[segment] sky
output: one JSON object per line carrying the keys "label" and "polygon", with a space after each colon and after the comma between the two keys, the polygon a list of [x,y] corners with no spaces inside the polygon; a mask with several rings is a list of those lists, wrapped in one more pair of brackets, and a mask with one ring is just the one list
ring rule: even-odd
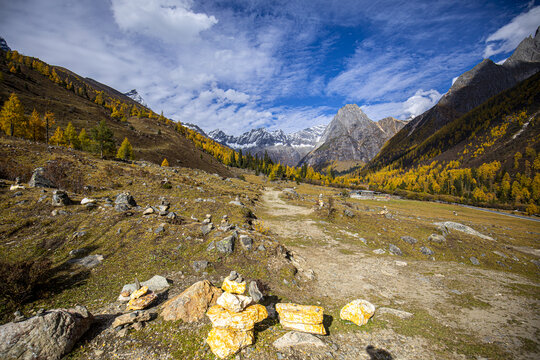
{"label": "sky", "polygon": [[523,38],[532,34],[540,24],[540,3],[533,1],[433,0],[423,1],[405,0],[139,0],[0,0],[0,34],[14,50],[69,69],[125,92],[135,88],[154,111],[177,121],[197,124],[206,131],[218,128],[229,134],[237,135],[254,128],[281,129],[288,133],[315,125],[329,123],[340,107],[355,102],[375,122],[387,116],[406,119],[420,114],[437,103],[458,76],[487,57],[498,63],[507,58]]}

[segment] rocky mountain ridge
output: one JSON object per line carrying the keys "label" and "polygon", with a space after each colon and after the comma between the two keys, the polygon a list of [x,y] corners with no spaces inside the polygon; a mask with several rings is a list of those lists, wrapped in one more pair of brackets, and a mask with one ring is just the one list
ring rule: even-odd
{"label": "rocky mountain ridge", "polygon": [[406,122],[389,117],[376,122],[371,120],[356,104],[348,104],[341,108],[323,133],[317,147],[310,152],[300,163],[312,166],[316,169],[321,169],[329,165],[334,161],[357,161],[366,162],[373,158],[378,152],[386,141],[391,137],[407,123]]}

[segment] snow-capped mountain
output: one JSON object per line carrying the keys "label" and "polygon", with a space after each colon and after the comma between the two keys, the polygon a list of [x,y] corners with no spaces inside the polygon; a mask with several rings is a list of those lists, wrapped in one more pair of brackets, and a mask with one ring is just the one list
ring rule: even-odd
{"label": "snow-capped mountain", "polygon": [[128,97],[137,102],[145,107],[148,107],[141,95],[138,93],[136,89],[133,89],[128,92],[124,93],[124,95],[128,96]]}
{"label": "snow-capped mountain", "polygon": [[291,134],[286,134],[281,130],[269,131],[263,128],[253,129],[239,136],[228,135],[222,131],[217,129],[208,133],[208,136],[220,143],[236,150],[248,151],[253,155],[263,156],[266,151],[272,160],[287,165],[295,165],[310,151],[315,147],[327,125],[317,125]]}
{"label": "snow-capped mountain", "polygon": [[195,124],[189,123],[183,123],[182,121],[182,125],[185,127],[195,131],[202,135],[206,137],[208,137],[208,136],[200,127]]}

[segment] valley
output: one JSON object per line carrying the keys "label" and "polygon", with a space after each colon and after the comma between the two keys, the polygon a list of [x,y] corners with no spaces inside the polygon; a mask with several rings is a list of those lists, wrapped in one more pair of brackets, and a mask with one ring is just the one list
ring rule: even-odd
{"label": "valley", "polygon": [[[540,223],[531,220],[518,219],[452,205],[379,197],[368,200],[353,199],[336,189],[292,182],[270,182],[264,177],[246,173],[239,178],[225,178],[198,170],[176,167],[162,167],[144,162],[124,163],[96,159],[82,153],[57,148],[48,153],[41,146],[2,139],[1,155],[37,168],[52,161],[69,163],[69,174],[82,174],[81,187],[67,191],[74,204],[60,207],[51,206],[52,189],[27,188],[11,191],[6,187],[0,188],[2,221],[0,229],[0,253],[5,262],[51,260],[46,282],[34,284],[28,300],[16,306],[9,294],[17,288],[6,287],[2,316],[4,324],[16,308],[27,318],[40,310],[84,305],[94,315],[95,323],[67,357],[72,359],[131,358],[216,358],[204,342],[210,327],[206,317],[194,323],[165,321],[159,314],[166,299],[170,299],[197,281],[206,279],[218,287],[231,269],[258,282],[265,296],[262,302],[269,308],[279,301],[323,306],[329,335],[321,337],[325,347],[294,347],[278,350],[271,344],[286,332],[272,316],[258,327],[256,344],[241,351],[236,357],[247,359],[329,359],[372,359],[374,354],[397,359],[449,359],[482,357],[492,359],[534,359],[538,350],[538,288]],[[127,331],[111,328],[111,322],[124,311],[122,303],[115,300],[124,284],[156,275],[164,276],[170,284],[149,311],[158,315],[136,330],[127,326]],[[362,328],[339,318],[339,309],[353,298],[364,298],[376,306],[375,316]],[[233,232],[253,238],[253,245],[248,249],[237,239],[231,253],[210,250],[210,243],[219,242]],[[491,239],[486,239],[434,224],[449,221],[466,225]],[[128,190],[138,204],[123,211],[115,206],[114,198]],[[175,212],[175,219],[156,214],[144,215],[147,208],[164,201],[171,204],[167,213]],[[71,261],[82,256],[101,255],[101,261],[88,268]],[[208,213],[216,229],[201,234]],[[96,199],[96,206],[77,205],[83,197]],[[443,235],[443,243],[429,240],[431,234]],[[72,255],[76,249],[85,249],[83,255]],[[422,248],[430,248],[432,255],[423,255]],[[163,186],[164,177],[171,186]],[[203,260],[203,267],[194,264]]]}

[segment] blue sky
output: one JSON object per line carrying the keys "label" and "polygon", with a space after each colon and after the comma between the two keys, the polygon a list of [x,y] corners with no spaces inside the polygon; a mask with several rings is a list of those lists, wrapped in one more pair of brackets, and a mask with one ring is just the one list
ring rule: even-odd
{"label": "blue sky", "polygon": [[272,0],[113,0],[107,1],[47,0],[0,0],[0,34],[12,48],[95,79],[124,92],[136,88],[153,110],[173,119],[197,124],[207,131],[218,128],[232,134],[238,134],[253,128],[264,127],[290,132],[321,123],[328,123],[339,108],[348,103],[357,103],[374,121],[390,115],[402,119],[420,114],[435,104],[451,85],[453,79],[487,57],[497,62],[508,57],[520,40],[534,32],[540,23],[540,5],[532,1],[426,1]]}

